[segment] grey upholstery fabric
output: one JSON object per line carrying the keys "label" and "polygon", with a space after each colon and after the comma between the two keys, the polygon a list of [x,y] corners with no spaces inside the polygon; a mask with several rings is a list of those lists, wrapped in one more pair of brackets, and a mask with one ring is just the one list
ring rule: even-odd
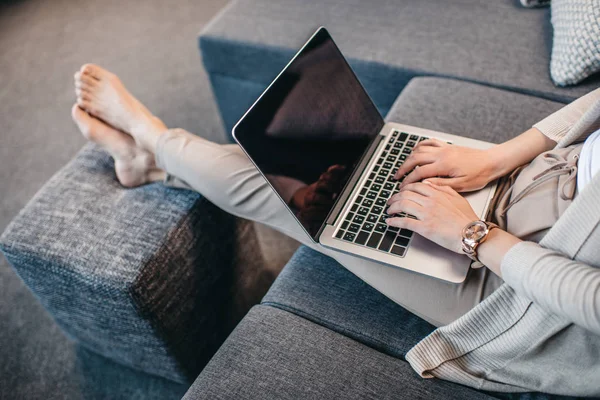
{"label": "grey upholstery fabric", "polygon": [[115,178],[112,159],[93,145],[87,145],[75,159],[53,177],[11,223],[0,240],[2,251],[18,273],[64,330],[84,347],[132,368],[180,382],[186,382],[195,377],[226,336],[238,315],[232,316],[236,306],[249,300],[235,297],[230,293],[240,280],[254,280],[256,274],[245,275],[234,271],[236,226],[235,220],[193,192],[166,188],[160,183],[131,190],[121,187]]}
{"label": "grey upholstery fabric", "polygon": [[488,141],[495,143],[499,143],[518,135],[528,129],[535,123],[564,106],[564,104],[535,97],[492,88],[486,86],[442,78],[414,78],[406,87],[396,101],[387,116],[386,120]]}
{"label": "grey upholstery fabric", "polygon": [[406,362],[386,355],[288,312],[266,306],[256,306],[248,314],[209,363],[184,397],[185,400],[208,399],[414,399],[489,399],[490,397],[471,389],[437,380],[423,380],[417,376]]}
{"label": "grey upholstery fabric", "polygon": [[[549,68],[552,29],[550,25],[549,9],[524,9],[513,0],[482,1],[478,0],[446,0],[412,1],[408,0],[344,1],[339,0],[305,1],[286,0],[275,2],[267,0],[238,0],[232,2],[224,12],[205,28],[199,39],[202,54],[227,130],[231,128],[247,107],[285,65],[310,35],[322,24],[329,30],[381,112],[385,115],[396,97],[408,81],[415,76],[432,75],[456,78],[566,102],[585,94],[598,85],[599,79],[594,79],[574,88],[557,88],[550,79]],[[241,91],[230,91],[234,81]]]}
{"label": "grey upholstery fabric", "polygon": [[434,326],[414,315],[386,297],[354,275],[334,260],[302,245],[286,266],[260,304],[288,311],[386,354],[402,359],[407,352],[423,338],[435,330]]}

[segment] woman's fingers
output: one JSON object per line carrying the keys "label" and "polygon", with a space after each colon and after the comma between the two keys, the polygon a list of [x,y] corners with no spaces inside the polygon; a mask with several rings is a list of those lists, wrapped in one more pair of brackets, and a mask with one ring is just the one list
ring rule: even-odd
{"label": "woman's fingers", "polygon": [[415,232],[422,235],[423,228],[423,224],[421,221],[406,217],[394,217],[386,219],[386,223],[391,226],[397,227],[403,229],[407,229]]}
{"label": "woman's fingers", "polygon": [[435,193],[435,189],[430,185],[420,182],[412,183],[407,185],[402,188],[400,192],[392,196],[388,201],[388,205],[392,204],[392,203],[401,199],[405,196],[410,192],[413,192],[426,197],[432,197]]}
{"label": "woman's fingers", "polygon": [[422,166],[433,163],[436,159],[435,154],[429,153],[412,153],[404,162],[399,168],[394,177],[395,179],[399,179],[405,175],[418,166]]}
{"label": "woman's fingers", "polygon": [[424,179],[435,177],[443,175],[443,171],[441,171],[438,163],[434,163],[430,164],[422,165],[416,168],[405,177],[400,187],[403,187],[409,184],[420,181]]}
{"label": "woman's fingers", "polygon": [[422,141],[417,144],[416,148],[426,146],[441,147],[447,144],[435,138],[431,138]]}
{"label": "woman's fingers", "polygon": [[387,214],[392,215],[397,214],[403,212],[414,215],[418,217],[422,214],[422,210],[427,201],[425,196],[419,194],[414,192],[407,192],[398,199],[390,204],[387,210],[386,209]]}

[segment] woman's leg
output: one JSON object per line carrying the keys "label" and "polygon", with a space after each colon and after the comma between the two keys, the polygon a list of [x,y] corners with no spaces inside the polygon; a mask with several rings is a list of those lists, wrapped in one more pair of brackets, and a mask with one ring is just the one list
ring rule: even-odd
{"label": "woman's leg", "polygon": [[[197,191],[219,207],[232,214],[268,225],[312,248],[334,258],[348,269],[394,301],[437,326],[448,324],[463,315],[499,286],[503,282],[485,268],[471,271],[463,284],[453,284],[401,269],[386,266],[328,249],[312,241],[238,145],[218,145],[179,129],[169,130],[132,96],[126,90],[115,76],[97,66],[84,66],[79,76],[91,75],[90,84],[79,82],[78,104],[89,112],[113,126],[118,126],[121,132],[97,120],[106,129],[110,129],[123,135],[130,133],[136,150],[128,150],[143,159],[155,151],[157,164],[149,163],[148,173],[140,174],[149,182],[150,170],[155,180],[167,176],[161,169]],[[113,150],[111,154],[120,156],[114,149],[117,136],[112,132],[101,140],[98,133],[91,139]],[[87,92],[86,99],[79,95]]]}

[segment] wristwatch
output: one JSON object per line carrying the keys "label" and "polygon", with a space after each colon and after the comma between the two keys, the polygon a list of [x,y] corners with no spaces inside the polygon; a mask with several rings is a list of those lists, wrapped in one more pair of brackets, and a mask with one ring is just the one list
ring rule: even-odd
{"label": "wristwatch", "polygon": [[474,261],[479,262],[477,255],[477,247],[486,240],[491,230],[498,227],[498,225],[481,220],[476,220],[466,225],[462,231],[462,249],[465,254]]}

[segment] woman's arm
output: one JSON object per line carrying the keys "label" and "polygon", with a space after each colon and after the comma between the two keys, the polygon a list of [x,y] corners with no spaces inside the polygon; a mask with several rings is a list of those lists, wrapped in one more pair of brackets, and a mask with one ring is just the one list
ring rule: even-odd
{"label": "woman's arm", "polygon": [[502,260],[501,265],[503,279],[518,293],[526,297],[542,307],[575,323],[595,333],[600,335],[600,269],[570,259],[557,252],[544,248],[533,242],[522,242],[510,249]]}
{"label": "woman's arm", "polygon": [[449,186],[458,191],[464,192],[477,190],[482,188],[492,181],[529,162],[538,155],[556,146],[556,142],[550,139],[537,129],[532,128],[515,138],[486,150],[473,149],[455,145],[450,145],[434,139],[427,140],[420,142],[398,171],[395,177],[399,179],[408,173],[402,185],[413,183],[425,179],[429,179],[436,184]]}

